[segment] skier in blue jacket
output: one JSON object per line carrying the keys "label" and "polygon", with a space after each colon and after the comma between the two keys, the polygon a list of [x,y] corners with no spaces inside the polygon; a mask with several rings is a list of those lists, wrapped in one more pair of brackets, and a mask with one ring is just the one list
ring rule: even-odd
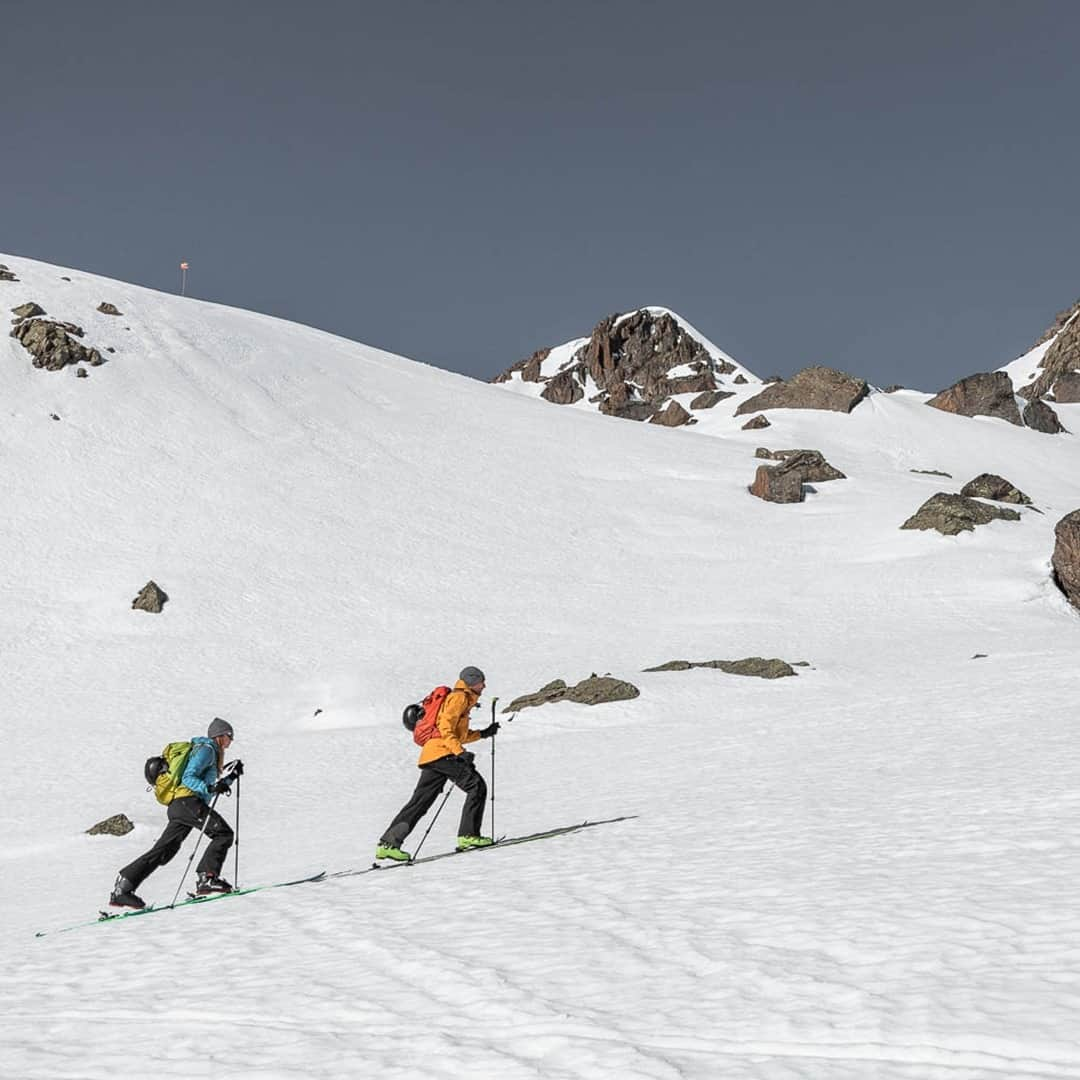
{"label": "skier in blue jacket", "polygon": [[238,761],[227,775],[222,775],[224,751],[231,745],[234,735],[232,726],[225,720],[216,718],[210,723],[206,737],[195,737],[180,783],[168,807],[168,825],[150,850],[119,871],[110,900],[110,905],[140,909],[146,905],[135,891],[148,875],[174,858],[191,829],[202,829],[210,842],[197,866],[196,895],[231,891],[233,887],[219,875],[234,837],[233,830],[219,813],[210,806],[214,796],[228,792],[231,784],[244,770]]}

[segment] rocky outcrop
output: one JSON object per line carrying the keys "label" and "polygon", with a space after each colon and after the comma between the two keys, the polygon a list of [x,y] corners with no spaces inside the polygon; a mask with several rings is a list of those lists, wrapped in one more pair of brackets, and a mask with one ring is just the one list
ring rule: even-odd
{"label": "rocky outcrop", "polygon": [[132,609],[142,610],[152,613],[161,613],[164,604],[168,601],[169,597],[152,579],[141,589],[138,595],[132,602]]}
{"label": "rocky outcrop", "polygon": [[653,424],[659,424],[670,427],[677,427],[698,422],[676,401],[672,400],[668,404],[666,408],[656,413],[648,421]]}
{"label": "rocky outcrop", "polygon": [[1004,371],[978,373],[962,379],[926,402],[927,405],[947,412],[970,417],[981,415],[1000,418],[1018,426],[1022,423],[1020,412],[1017,406],[1011,380]]}
{"label": "rocky outcrop", "polygon": [[676,660],[645,670],[649,672],[680,671],[696,668],[707,668],[718,669],[726,673],[772,679],[798,675],[788,662],[776,658],[768,659],[757,657],[750,657],[740,660],[717,660],[698,662]]}
{"label": "rocky outcrop", "polygon": [[606,415],[640,422],[649,420],[659,411],[659,406],[655,403],[631,400],[622,404],[614,405],[608,402],[600,405],[600,411]]}
{"label": "rocky outcrop", "polygon": [[980,498],[1020,505],[1031,505],[1031,499],[1025,494],[1004,478],[996,474],[983,473],[971,480],[961,488],[960,495],[971,498]]}
{"label": "rocky outcrop", "polygon": [[846,475],[828,463],[824,458],[820,451],[803,449],[783,450],[773,451],[760,446],[755,452],[755,457],[785,462],[788,469],[799,470],[803,483],[817,483],[840,479],[846,479]]}
{"label": "rocky outcrop", "polygon": [[31,354],[35,367],[53,371],[85,362],[93,367],[102,364],[106,361],[97,349],[84,346],[76,339],[84,335],[83,329],[71,323],[61,322],[40,317],[21,318],[15,324],[11,333]]}
{"label": "rocky outcrop", "polygon": [[590,381],[599,391],[590,399],[604,414],[643,421],[658,415],[673,395],[710,393],[718,391],[718,377],[736,371],[734,365],[723,359],[714,359],[702,343],[682,328],[673,315],[643,309],[625,316],[613,315],[598,323],[587,343],[578,349],[556,374],[545,377],[540,370],[551,350],[542,350],[497,376],[493,381],[503,383],[518,373],[524,381],[546,382],[542,397],[559,405],[579,401]]}
{"label": "rocky outcrop", "polygon": [[899,527],[903,530],[935,530],[947,536],[956,535],[964,531],[973,531],[975,527],[998,519],[1018,522],[1020,516],[1017,512],[1009,509],[989,506],[973,498],[957,494],[937,493],[924,503],[917,512]]}
{"label": "rocky outcrop", "polygon": [[572,687],[568,687],[564,680],[556,679],[535,693],[518,697],[502,710],[503,713],[517,712],[525,708],[538,706],[555,701],[566,700],[580,704],[593,705],[615,701],[635,699],[641,692],[630,683],[610,676],[598,676],[594,674]]}
{"label": "rocky outcrop", "polygon": [[555,404],[571,404],[581,399],[585,395],[582,387],[571,371],[564,371],[548,380],[541,394],[544,399]]}
{"label": "rocky outcrop", "polygon": [[1051,561],[1052,565],[1054,580],[1073,606],[1080,609],[1080,510],[1075,510],[1061,519],[1055,527],[1055,546]]}
{"label": "rocky outcrop", "polygon": [[492,379],[493,384],[510,381],[515,373],[520,373],[522,381],[531,382],[541,381],[541,366],[550,354],[551,348],[542,348],[524,360],[519,361],[503,372]]}
{"label": "rocky outcrop", "polygon": [[90,835],[104,835],[123,836],[135,829],[133,823],[121,812],[97,823],[85,831]]}
{"label": "rocky outcrop", "polygon": [[1061,376],[1053,383],[1052,394],[1056,403],[1073,403],[1080,402],[1080,372],[1071,371]]}
{"label": "rocky outcrop", "polygon": [[1042,344],[1051,338],[1055,339],[1047,350],[1039,364],[1040,371],[1033,381],[1020,389],[1019,394],[1029,400],[1037,400],[1047,395],[1059,379],[1067,374],[1080,369],[1080,300],[1074,306],[1059,313],[1053,325],[1046,331],[1037,344]]}
{"label": "rocky outcrop", "polygon": [[17,282],[18,279],[14,272],[10,271],[6,265],[0,263],[0,282]]}
{"label": "rocky outcrop", "polygon": [[45,310],[35,302],[30,301],[11,309],[12,313],[17,317],[12,322],[17,322],[23,319],[46,314]]}
{"label": "rocky outcrop", "polygon": [[742,430],[760,430],[771,426],[770,421],[763,415],[758,415],[742,425]]}
{"label": "rocky outcrop", "polygon": [[849,413],[868,394],[867,381],[830,368],[817,366],[803,369],[790,379],[768,386],[760,393],[741,403],[735,412],[736,416],[772,408],[814,409],[845,412]]}
{"label": "rocky outcrop", "polygon": [[1055,411],[1043,401],[1038,399],[1028,401],[1023,410],[1022,417],[1025,426],[1034,430],[1049,434],[1055,434],[1062,433],[1066,430],[1061,423]]}
{"label": "rocky outcrop", "polygon": [[726,391],[712,390],[702,392],[690,402],[690,410],[697,410],[711,409],[720,401],[735,395],[733,391]]}
{"label": "rocky outcrop", "polygon": [[103,300],[98,306],[96,310],[100,313],[113,316],[120,316],[122,313],[116,306],[111,303]]}
{"label": "rocky outcrop", "polygon": [[795,503],[804,501],[804,490],[802,477],[800,471],[787,469],[784,465],[773,467],[763,465],[758,467],[754,480],[748,489],[751,494],[766,501],[781,503]]}

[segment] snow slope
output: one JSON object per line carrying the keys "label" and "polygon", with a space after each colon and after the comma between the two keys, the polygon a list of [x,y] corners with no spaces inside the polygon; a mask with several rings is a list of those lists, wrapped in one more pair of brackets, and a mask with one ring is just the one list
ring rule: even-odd
{"label": "snow slope", "polygon": [[[1080,620],[1048,580],[1054,522],[1080,504],[1078,440],[925,409],[923,393],[874,394],[850,415],[775,410],[764,434],[716,417],[710,434],[620,422],[526,398],[293,324],[1,255],[21,281],[0,286],[7,308],[31,299],[117,352],[85,379],[37,370],[14,339],[0,341],[0,651],[4,755],[0,863],[0,1075],[32,1079],[113,1077],[670,1077],[837,1080],[1080,1076],[1080,920],[1070,899],[1080,868],[1074,722]],[[240,879],[248,884],[367,864],[376,839],[414,784],[414,748],[398,722],[401,707],[469,663],[482,665],[502,702],[551,680],[609,671],[641,687],[637,700],[592,708],[563,703],[523,712],[498,735],[496,832],[513,834],[627,813],[635,819],[529,845],[277,891],[36,939],[32,933],[94,917],[119,867],[153,842],[164,816],[140,780],[144,758],[222,714],[235,724],[244,777]],[[954,538],[897,529],[927,496],[997,471],[1031,495],[1039,510]],[[746,495],[760,445],[817,448],[848,475],[795,506],[770,505]],[[707,670],[642,674],[651,664],[755,655],[810,661],[797,677],[768,682]],[[182,873],[186,851],[144,884],[147,900],[167,903]],[[160,617],[130,610],[130,600],[151,576],[172,598]],[[87,825],[121,810],[137,823],[127,838],[83,836]],[[425,850],[452,847],[460,795],[453,795]],[[1080,432],[1080,406],[1058,406],[1065,425]],[[118,305],[122,318],[95,315],[101,299]]]}

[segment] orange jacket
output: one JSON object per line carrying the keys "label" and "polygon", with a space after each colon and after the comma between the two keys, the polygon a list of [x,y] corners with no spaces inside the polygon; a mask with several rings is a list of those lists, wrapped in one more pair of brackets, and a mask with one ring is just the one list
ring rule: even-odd
{"label": "orange jacket", "polygon": [[421,749],[418,765],[421,766],[449,755],[459,755],[462,751],[463,745],[481,739],[480,733],[468,728],[469,713],[479,700],[479,696],[459,679],[443,702],[436,721],[439,734],[427,741]]}

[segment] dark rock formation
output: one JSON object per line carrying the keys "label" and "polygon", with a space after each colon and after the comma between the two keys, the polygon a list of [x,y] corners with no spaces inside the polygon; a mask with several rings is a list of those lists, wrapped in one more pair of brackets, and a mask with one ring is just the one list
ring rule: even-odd
{"label": "dark rock formation", "polygon": [[655,413],[650,419],[649,423],[672,427],[677,427],[698,422],[676,401],[672,400],[663,411]]}
{"label": "dark rock formation", "polygon": [[122,813],[118,813],[95,824],[85,831],[90,835],[104,835],[123,836],[135,829],[133,823]]}
{"label": "dark rock formation", "polygon": [[1055,527],[1055,546],[1052,558],[1054,580],[1073,606],[1080,609],[1080,510],[1075,510],[1061,519]]}
{"label": "dark rock formation", "polygon": [[910,469],[910,473],[937,476],[941,477],[952,478],[952,474],[943,471],[930,469]]}
{"label": "dark rock formation", "polygon": [[1039,363],[1040,372],[1033,381],[1019,390],[1019,394],[1029,400],[1037,400],[1047,395],[1062,376],[1080,369],[1080,300],[1074,306],[1059,313],[1054,323],[1036,344],[1041,344],[1052,337],[1056,338]]}
{"label": "dark rock formation", "polygon": [[82,378],[86,378],[90,375],[87,369],[83,367],[75,367],[75,373],[76,377]]}
{"label": "dark rock formation", "polygon": [[542,348],[524,360],[519,361],[503,372],[492,379],[493,384],[509,381],[515,372],[520,372],[523,381],[532,382],[540,381],[540,372],[543,362],[551,352],[550,348]]}
{"label": "dark rock formation", "polygon": [[75,339],[84,335],[82,328],[70,323],[64,323],[40,317],[19,319],[10,333],[31,353],[35,367],[50,370],[59,370],[66,366],[86,362],[95,367],[106,361],[95,348],[88,348]]}
{"label": "dark rock formation", "polygon": [[845,479],[846,475],[830,465],[819,451],[802,449],[772,451],[761,446],[755,452],[755,457],[785,462],[788,469],[799,470],[803,483],[816,483],[839,479]]}
{"label": "dark rock formation", "polygon": [[562,679],[554,680],[535,693],[518,697],[502,710],[503,713],[516,712],[528,707],[534,707],[555,701],[566,700],[581,704],[591,705],[622,700],[629,700],[639,696],[640,691],[628,682],[608,676],[593,675],[570,688]]}
{"label": "dark rock formation", "polygon": [[712,372],[707,370],[695,374],[670,377],[666,379],[666,389],[668,394],[673,395],[692,393],[697,394],[716,390],[716,381]]}
{"label": "dark rock formation", "polygon": [[[680,671],[695,668],[710,668],[722,670],[726,673],[770,679],[797,675],[792,666],[781,659],[767,659],[759,657],[751,657],[736,661],[718,660],[699,662],[673,661],[645,670],[649,672]],[[801,666],[808,666],[805,662],[801,662]]]}
{"label": "dark rock formation", "polygon": [[571,404],[579,400],[585,395],[582,387],[575,377],[575,372],[567,370],[560,373],[548,380],[541,394],[544,399],[555,404]]}
{"label": "dark rock formation", "polygon": [[1031,505],[1031,499],[1004,478],[995,474],[983,473],[964,485],[960,493],[964,497],[981,498],[1021,505]]}
{"label": "dark rock formation", "polygon": [[1068,372],[1054,382],[1052,391],[1055,402],[1060,403],[1073,403],[1080,402],[1080,372]]}
{"label": "dark rock formation", "polygon": [[0,282],[17,282],[18,279],[14,272],[10,271],[6,265],[0,263]]}
{"label": "dark rock formation", "polygon": [[141,589],[138,595],[132,602],[132,608],[154,613],[161,613],[164,604],[169,600],[167,595],[152,579]]}
{"label": "dark rock formation", "polygon": [[775,408],[816,409],[849,412],[868,394],[868,384],[863,380],[827,367],[809,367],[803,369],[789,380],[768,386],[760,393],[741,403],[737,409],[735,415]]}
{"label": "dark rock formation", "polygon": [[46,314],[45,310],[36,303],[31,301],[10,309],[16,317],[12,322],[17,322],[22,319]]}
{"label": "dark rock formation", "polygon": [[978,500],[957,494],[937,493],[924,503],[917,512],[899,527],[904,530],[936,530],[945,535],[952,536],[964,531],[973,531],[975,527],[997,519],[1016,521],[1021,517],[1015,510],[988,506]]}
{"label": "dark rock formation", "polygon": [[100,313],[114,316],[118,316],[123,313],[111,303],[103,300],[96,309]]}
{"label": "dark rock formation", "polygon": [[603,413],[619,418],[637,421],[645,421],[650,419],[660,408],[655,404],[647,402],[630,402],[624,405],[608,409],[600,409]]}
{"label": "dark rock formation", "polygon": [[748,380],[746,378],[743,374],[739,373],[733,378],[733,383],[740,385],[744,385],[748,384]]}
{"label": "dark rock formation", "polygon": [[1004,371],[978,373],[962,379],[925,403],[929,406],[959,415],[970,416],[983,415],[1000,418],[1019,426],[1022,422],[1015,398],[1011,380]]}
{"label": "dark rock formation", "polygon": [[690,410],[696,410],[711,409],[720,401],[726,398],[734,396],[734,392],[726,391],[713,390],[703,392],[693,399],[690,403]]}
{"label": "dark rock formation", "polygon": [[685,331],[670,314],[640,310],[625,316],[611,315],[596,326],[588,342],[574,353],[558,373],[545,380],[539,368],[549,351],[544,350],[506,370],[492,381],[505,381],[518,371],[526,381],[546,381],[544,398],[563,405],[581,399],[578,391],[591,378],[600,392],[592,399],[604,414],[638,420],[650,419],[674,395],[688,393],[700,394],[717,390],[717,377],[736,370],[730,362],[713,359],[702,343]]}
{"label": "dark rock formation", "polygon": [[884,388],[882,392],[887,394],[891,394],[904,389],[904,387],[900,384],[892,384]]}
{"label": "dark rock formation", "polygon": [[754,480],[749,489],[750,493],[766,501],[781,503],[792,503],[804,501],[804,495],[802,475],[798,470],[788,469],[785,464],[773,467],[763,465],[758,467]]}
{"label": "dark rock formation", "polygon": [[1042,433],[1053,434],[1062,433],[1066,430],[1061,423],[1055,411],[1042,400],[1035,399],[1028,401],[1023,410],[1022,417],[1025,426]]}
{"label": "dark rock formation", "polygon": [[763,415],[758,415],[742,425],[742,430],[760,430],[771,426],[770,421]]}

